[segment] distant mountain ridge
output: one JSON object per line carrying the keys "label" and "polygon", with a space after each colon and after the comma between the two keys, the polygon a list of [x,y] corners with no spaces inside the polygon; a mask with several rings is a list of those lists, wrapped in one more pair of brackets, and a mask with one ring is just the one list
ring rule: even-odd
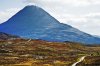
{"label": "distant mountain ridge", "polygon": [[7,40],[11,39],[20,38],[20,37],[13,35],[8,34],[1,32],[0,33],[0,40]]}
{"label": "distant mountain ridge", "polygon": [[60,22],[53,17],[41,8],[36,6],[30,5],[32,6],[27,6],[20,11],[12,17],[7,21],[4,23],[0,25],[0,32],[8,33],[9,34],[15,35],[25,38],[36,39],[40,39],[49,41],[53,41],[62,42],[66,41],[79,42],[89,44],[100,44],[100,38],[96,37],[93,36],[85,33],[77,29],[72,27],[72,26],[65,24],[60,23]]}

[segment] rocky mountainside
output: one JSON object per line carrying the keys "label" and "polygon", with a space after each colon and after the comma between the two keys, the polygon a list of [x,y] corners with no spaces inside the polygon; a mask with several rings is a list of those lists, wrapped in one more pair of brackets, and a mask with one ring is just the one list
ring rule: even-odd
{"label": "rocky mountainside", "polygon": [[66,41],[79,42],[89,44],[100,44],[100,38],[96,37],[93,36],[83,32],[69,25],[60,23],[60,22],[53,17],[44,10],[41,8],[40,7],[31,5],[32,6],[27,6],[20,11],[12,17],[7,21],[6,22],[1,24],[0,27],[0,32],[2,32],[10,34],[19,36],[24,38],[35,39],[40,39],[49,41],[53,41],[62,42]]}

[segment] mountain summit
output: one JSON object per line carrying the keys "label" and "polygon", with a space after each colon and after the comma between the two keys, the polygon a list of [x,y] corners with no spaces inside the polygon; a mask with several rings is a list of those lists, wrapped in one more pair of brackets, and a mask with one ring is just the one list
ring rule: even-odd
{"label": "mountain summit", "polygon": [[2,32],[10,34],[19,36],[25,38],[36,39],[40,39],[50,41],[56,41],[60,42],[67,41],[80,42],[90,44],[96,43],[96,44],[100,43],[100,39],[91,35],[85,33],[80,31],[80,30],[77,29],[72,27],[73,26],[66,25],[68,24],[63,24],[61,23],[45,11],[41,8],[36,6],[27,6],[24,8],[12,17],[7,21],[6,22],[1,24],[0,27],[0,32]]}

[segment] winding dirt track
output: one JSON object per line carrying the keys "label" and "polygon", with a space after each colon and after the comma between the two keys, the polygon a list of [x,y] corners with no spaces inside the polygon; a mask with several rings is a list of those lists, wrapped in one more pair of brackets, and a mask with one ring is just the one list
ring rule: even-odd
{"label": "winding dirt track", "polygon": [[72,66],[76,66],[76,65],[84,60],[86,56],[84,56],[80,58],[79,61],[76,62],[72,64]]}

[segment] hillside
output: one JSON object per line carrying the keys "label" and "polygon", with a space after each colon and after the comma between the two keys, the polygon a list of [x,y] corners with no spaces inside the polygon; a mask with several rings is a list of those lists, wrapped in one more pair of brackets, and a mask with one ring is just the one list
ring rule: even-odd
{"label": "hillside", "polygon": [[78,42],[88,44],[100,44],[100,38],[92,36],[92,35],[85,33],[69,25],[61,23],[49,14],[44,10],[41,8],[40,7],[31,5],[32,6],[27,6],[25,7],[17,13],[7,21],[1,24],[0,25],[0,32],[2,32],[10,34],[19,36],[24,38],[33,39],[40,39],[48,41],[59,42],[69,41],[74,42]]}
{"label": "hillside", "polygon": [[16,40],[12,40],[0,41],[0,55],[1,53],[0,57],[1,61],[0,59],[0,65],[7,66],[18,66],[18,65],[22,66],[20,65],[25,66],[59,66],[57,65],[64,66],[69,66],[78,60],[78,58],[82,57],[81,56],[93,54],[94,55],[98,55],[100,57],[98,54],[95,53],[100,52],[100,48],[99,45],[97,50],[96,47],[90,47],[83,45],[79,43],[69,42],[50,42],[41,40],[37,40],[23,39],[14,39]]}

